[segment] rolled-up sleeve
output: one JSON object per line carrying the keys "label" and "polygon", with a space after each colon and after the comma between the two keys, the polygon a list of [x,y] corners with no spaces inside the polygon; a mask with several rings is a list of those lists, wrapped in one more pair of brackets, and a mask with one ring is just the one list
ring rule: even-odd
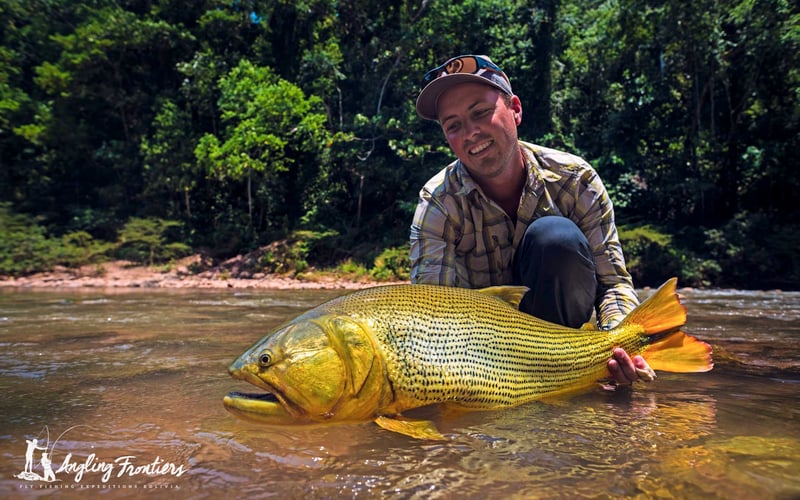
{"label": "rolled-up sleeve", "polygon": [[410,255],[411,279],[412,283],[436,284],[440,285],[465,287],[469,284],[466,275],[466,270],[456,257],[456,251],[459,234],[458,227],[450,218],[444,205],[436,200],[430,191],[423,187],[420,198],[413,220],[410,231]]}
{"label": "rolled-up sleeve", "polygon": [[576,207],[577,222],[589,241],[594,257],[599,288],[597,301],[598,323],[601,328],[609,328],[615,326],[638,305],[639,301],[633,285],[632,279],[626,268],[623,251],[619,239],[615,223],[612,201],[600,178],[593,169],[589,168],[582,179],[585,189],[580,189]]}

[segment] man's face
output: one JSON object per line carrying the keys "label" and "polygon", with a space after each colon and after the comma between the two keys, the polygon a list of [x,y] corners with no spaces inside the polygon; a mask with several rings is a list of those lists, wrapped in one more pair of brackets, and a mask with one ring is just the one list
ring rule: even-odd
{"label": "man's face", "polygon": [[516,96],[512,96],[508,105],[502,93],[489,86],[477,83],[464,83],[449,89],[440,96],[437,107],[439,122],[450,147],[476,180],[487,179],[499,175],[509,168],[518,166],[513,163],[517,157],[518,146],[517,127],[521,121],[522,114],[521,103]]}

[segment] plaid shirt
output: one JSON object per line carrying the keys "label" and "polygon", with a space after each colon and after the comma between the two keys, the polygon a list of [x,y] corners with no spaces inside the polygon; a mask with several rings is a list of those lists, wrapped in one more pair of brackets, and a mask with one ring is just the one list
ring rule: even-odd
{"label": "plaid shirt", "polygon": [[421,191],[410,234],[412,282],[472,288],[512,284],[514,253],[529,224],[538,217],[555,215],[567,217],[574,221],[586,236],[594,256],[599,286],[595,304],[601,328],[613,327],[639,303],[630,275],[627,271],[615,224],[612,202],[597,173],[587,162],[577,156],[519,141],[526,163],[527,177],[518,209],[516,224],[498,205],[486,197],[458,159],[428,181]]}

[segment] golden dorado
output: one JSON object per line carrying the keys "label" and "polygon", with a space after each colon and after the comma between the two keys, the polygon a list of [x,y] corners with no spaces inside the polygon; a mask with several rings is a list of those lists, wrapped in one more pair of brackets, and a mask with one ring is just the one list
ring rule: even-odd
{"label": "golden dorado", "polygon": [[710,346],[680,331],[686,320],[686,310],[677,297],[674,277],[633,311],[616,328],[606,331],[574,329],[550,323],[518,311],[517,306],[527,288],[504,286],[477,290],[429,285],[388,285],[360,290],[329,301],[293,319],[252,346],[228,368],[231,375],[264,390],[266,394],[231,393],[223,399],[227,410],[246,420],[280,425],[373,420],[383,428],[418,438],[444,439],[430,421],[412,421],[401,416],[402,411],[437,403],[447,403],[464,409],[485,410],[497,409],[585,390],[610,376],[606,366],[614,348],[622,347],[632,356],[641,353],[653,369],[676,372],[700,372],[712,369]]}

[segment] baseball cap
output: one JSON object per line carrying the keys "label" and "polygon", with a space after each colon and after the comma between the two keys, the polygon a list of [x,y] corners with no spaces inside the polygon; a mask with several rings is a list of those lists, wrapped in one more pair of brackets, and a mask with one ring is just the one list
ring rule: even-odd
{"label": "baseball cap", "polygon": [[423,79],[423,87],[416,101],[416,111],[422,118],[437,121],[437,107],[439,98],[443,92],[460,83],[472,82],[485,84],[493,87],[509,95],[513,95],[510,81],[504,72],[485,55],[461,55],[450,59],[441,65],[427,72]]}

